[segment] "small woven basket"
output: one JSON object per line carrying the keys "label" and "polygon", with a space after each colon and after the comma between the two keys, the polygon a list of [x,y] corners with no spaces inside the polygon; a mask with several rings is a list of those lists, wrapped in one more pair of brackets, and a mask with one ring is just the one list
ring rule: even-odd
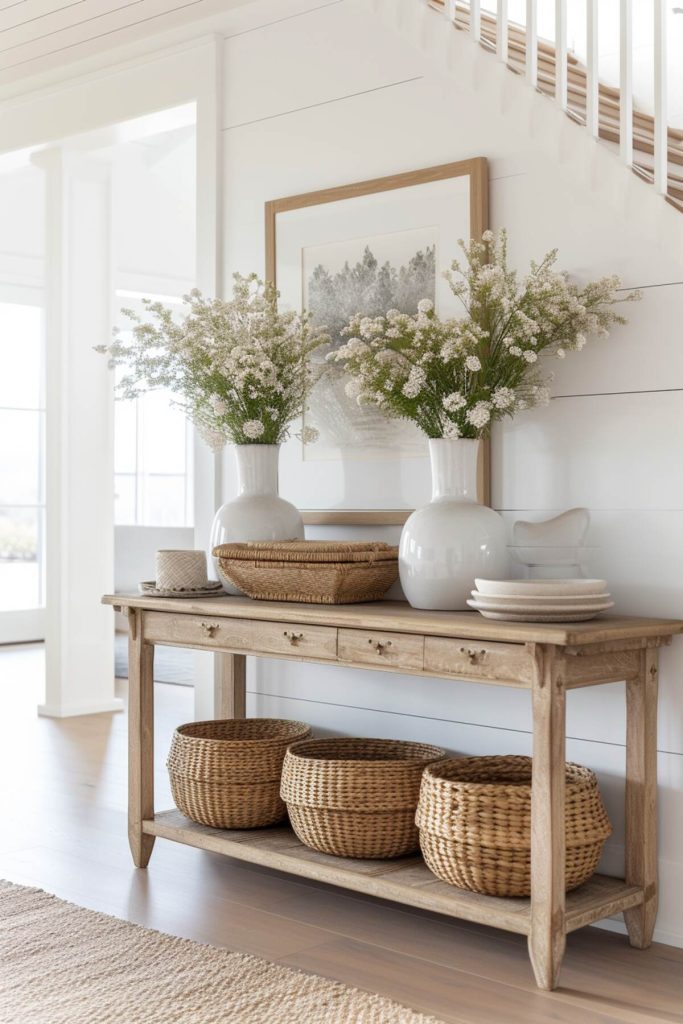
{"label": "small woven basket", "polygon": [[445,752],[437,747],[413,742],[343,737],[301,741],[292,745],[287,752],[283,769],[281,794],[286,803],[292,827],[302,843],[318,851],[339,856],[369,859],[397,857],[418,849],[418,839],[415,817],[421,778],[425,766],[445,757]]}
{"label": "small woven basket", "polygon": [[306,541],[283,541],[222,544],[213,549],[213,554],[218,558],[221,574],[243,593],[254,599],[327,604],[344,604],[380,600],[398,577],[398,548],[380,542]]}
{"label": "small woven basket", "polygon": [[195,722],[179,726],[174,733],[167,763],[174,801],[183,814],[195,822],[217,828],[231,829],[264,827],[281,820],[286,815],[286,808],[279,794],[282,766],[287,746],[310,735],[311,728],[302,722],[273,719],[254,718]]}
{"label": "small woven basket", "polygon": [[[416,822],[420,832],[420,844],[426,864],[437,877],[453,885],[479,893],[498,896],[529,896],[531,889],[530,860],[531,834],[531,758],[519,756],[450,758],[426,770],[423,776]],[[580,885],[595,872],[605,839],[612,832],[593,771],[579,765],[566,763],[566,889],[570,890]]]}

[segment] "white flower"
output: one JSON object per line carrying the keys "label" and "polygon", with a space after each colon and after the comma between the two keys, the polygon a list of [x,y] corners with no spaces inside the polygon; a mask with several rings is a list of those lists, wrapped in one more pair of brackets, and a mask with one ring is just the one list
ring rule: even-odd
{"label": "white flower", "polygon": [[416,398],[419,394],[426,381],[426,374],[423,368],[415,365],[411,370],[407,380],[403,386],[402,391],[404,396],[411,399]]}
{"label": "white flower", "polygon": [[515,394],[511,388],[501,386],[496,388],[495,388],[491,395],[491,401],[494,408],[501,409],[508,409],[514,404]]}
{"label": "white flower", "polygon": [[357,357],[368,352],[370,347],[358,337],[351,337],[345,345],[341,346],[335,353],[335,358],[339,360]]}
{"label": "white flower", "polygon": [[526,350],[523,352],[523,356],[526,362],[533,363],[537,361],[538,357],[537,353],[532,350]]}
{"label": "white flower", "polygon": [[245,436],[251,439],[256,439],[263,435],[265,429],[263,423],[259,420],[249,420],[244,422],[242,430]]}
{"label": "white flower", "polygon": [[433,310],[434,306],[433,302],[429,299],[425,298],[419,301],[417,307],[418,312],[424,314],[431,312]]}
{"label": "white flower", "polygon": [[508,350],[511,355],[516,356],[522,356],[522,350],[519,346],[511,345]]}
{"label": "white flower", "polygon": [[455,423],[447,419],[443,429],[443,437],[449,439],[456,439],[460,437],[460,431],[456,423]]}
{"label": "white flower", "polygon": [[482,241],[486,243],[491,243],[494,239],[494,233],[490,230],[485,230],[482,235]]}
{"label": "white flower", "polygon": [[319,431],[314,426],[307,425],[302,430],[299,436],[303,444],[308,444],[315,443],[319,438]]}
{"label": "white flower", "polygon": [[358,398],[362,390],[362,386],[358,380],[352,377],[345,385],[344,389],[347,396],[353,400]]}
{"label": "white flower", "polygon": [[465,363],[465,367],[471,372],[476,372],[481,370],[481,363],[478,357],[474,355],[466,356]]}
{"label": "white flower", "polygon": [[444,409],[449,412],[455,412],[462,408],[466,405],[466,400],[460,392],[453,392],[443,398],[442,403]]}
{"label": "white flower", "polygon": [[540,406],[547,406],[550,402],[550,393],[548,388],[544,386],[536,386],[533,390],[535,401],[536,404]]}
{"label": "white flower", "polygon": [[587,339],[584,334],[579,333],[576,335],[574,347],[579,351],[586,345]]}
{"label": "white flower", "polygon": [[559,348],[556,354],[558,359],[564,359],[566,355],[565,349]]}
{"label": "white flower", "polygon": [[214,412],[217,416],[223,416],[227,411],[227,403],[218,396],[214,395],[209,400],[211,406]]}
{"label": "white flower", "polygon": [[225,447],[225,436],[220,431],[204,426],[200,426],[199,432],[203,440],[207,443],[214,453],[218,453]]}
{"label": "white flower", "polygon": [[466,417],[469,423],[477,429],[481,429],[487,425],[491,417],[489,403],[480,401],[467,411]]}

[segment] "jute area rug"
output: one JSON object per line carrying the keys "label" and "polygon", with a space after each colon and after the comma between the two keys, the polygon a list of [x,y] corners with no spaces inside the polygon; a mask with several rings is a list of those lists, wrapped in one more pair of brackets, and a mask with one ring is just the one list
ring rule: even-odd
{"label": "jute area rug", "polygon": [[231,952],[158,932],[62,901],[43,891],[0,881],[0,1021],[4,1024],[182,1024],[372,1024],[440,1024],[433,1018],[416,1013],[392,1001],[315,976],[288,969],[247,954]]}

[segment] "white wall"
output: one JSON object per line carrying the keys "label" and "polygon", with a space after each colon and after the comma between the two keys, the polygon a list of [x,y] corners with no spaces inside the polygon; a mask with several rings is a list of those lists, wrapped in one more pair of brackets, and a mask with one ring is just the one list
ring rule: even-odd
{"label": "white wall", "polygon": [[[662,248],[648,243],[627,205],[650,201],[646,191],[631,194],[628,172],[615,164],[614,173],[623,178],[623,209],[608,200],[589,168],[576,165],[583,134],[517,78],[485,54],[473,65],[468,40],[437,20],[406,28],[407,40],[391,29],[391,17],[374,17],[370,3],[338,2],[226,39],[223,112],[226,273],[263,268],[263,202],[273,198],[483,154],[491,161],[491,226],[509,228],[513,260],[520,265],[558,245],[563,268],[583,277],[619,272],[627,285],[646,289],[628,327],[560,364],[552,406],[519,418],[495,433],[493,478],[494,505],[509,519],[544,517],[578,503],[593,509],[593,541],[599,545],[591,569],[609,580],[620,612],[683,617],[683,487],[679,470],[683,420],[683,359],[679,331],[683,309],[683,270]],[[420,739],[468,753],[530,752],[529,695],[476,685],[263,661],[249,667],[249,712],[301,718],[323,731]],[[683,868],[683,701],[677,683],[683,664],[683,642],[663,652],[660,733],[661,862],[662,896],[657,935],[683,945],[683,894],[677,880]],[[568,756],[597,770],[615,829],[602,865],[617,874],[623,866],[624,684],[570,694],[568,721]],[[560,146],[554,154],[543,137],[546,120],[558,119]],[[417,0],[395,4],[397,22]],[[226,460],[228,488],[232,467]]]}

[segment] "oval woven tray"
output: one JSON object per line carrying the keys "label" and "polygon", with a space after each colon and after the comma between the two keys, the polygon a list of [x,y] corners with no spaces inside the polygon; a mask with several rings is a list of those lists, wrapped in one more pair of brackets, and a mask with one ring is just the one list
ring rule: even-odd
{"label": "oval woven tray", "polygon": [[213,549],[223,575],[243,593],[252,599],[324,604],[344,604],[380,600],[398,577],[398,548],[380,542],[289,541],[239,543],[220,545]]}

